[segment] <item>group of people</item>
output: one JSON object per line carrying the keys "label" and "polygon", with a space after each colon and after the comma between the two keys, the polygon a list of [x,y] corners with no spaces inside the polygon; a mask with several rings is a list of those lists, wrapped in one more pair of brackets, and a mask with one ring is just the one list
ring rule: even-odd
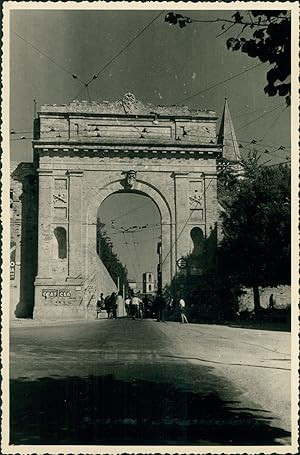
{"label": "group of people", "polygon": [[100,294],[100,298],[98,300],[96,304],[96,316],[97,320],[99,315],[103,309],[107,312],[107,317],[110,319],[116,319],[120,314],[122,310],[123,298],[121,294],[118,294],[114,292],[113,293],[109,295],[104,298],[103,293]]}
{"label": "group of people", "polygon": [[163,323],[165,320],[166,314],[174,314],[178,310],[179,310],[181,322],[184,324],[189,322],[186,315],[186,306],[185,301],[181,295],[179,298],[170,298],[169,302],[167,305],[164,296],[159,292],[154,302],[155,313],[157,318],[158,322],[162,321]]}
{"label": "group of people", "polygon": [[98,316],[104,309],[107,313],[107,319],[115,319],[118,317],[130,317],[133,319],[139,318],[143,320],[145,307],[144,303],[147,304],[147,298],[141,299],[136,295],[134,295],[130,298],[126,296],[125,303],[121,293],[118,294],[114,292],[108,296],[104,298],[103,293],[101,293],[99,298],[96,304],[96,317],[98,320]]}
{"label": "group of people", "polygon": [[108,319],[115,319],[118,317],[125,317],[133,319],[143,319],[144,317],[155,318],[159,322],[164,322],[168,313],[173,312],[178,309],[180,314],[181,323],[189,323],[186,314],[186,305],[182,296],[179,298],[171,298],[168,304],[160,291],[153,300],[146,295],[142,299],[140,294],[132,295],[132,297],[126,296],[125,302],[121,293],[112,292],[113,293],[104,298],[103,293],[101,293],[96,305],[96,319],[103,309],[106,311]]}

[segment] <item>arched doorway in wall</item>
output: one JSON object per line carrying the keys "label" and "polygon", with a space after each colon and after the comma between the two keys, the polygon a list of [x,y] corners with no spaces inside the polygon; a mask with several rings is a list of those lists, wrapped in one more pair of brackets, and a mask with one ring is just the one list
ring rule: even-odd
{"label": "arched doorway in wall", "polygon": [[113,279],[121,292],[127,292],[128,288],[127,282],[124,289],[124,278],[118,272],[119,268],[114,265],[111,268],[107,262],[112,255],[116,257],[119,261],[127,270],[127,277],[130,288],[137,292],[143,293],[146,289],[143,274],[152,274],[153,280],[153,284],[151,287],[151,293],[155,293],[159,284],[158,268],[160,260],[158,244],[161,242],[161,215],[157,206],[151,198],[143,193],[120,191],[110,195],[103,201],[98,210],[96,247],[98,255],[110,273]]}
{"label": "arched doorway in wall", "polygon": [[201,228],[197,227],[193,227],[190,232],[191,239],[193,244],[193,247],[191,253],[194,256],[199,256],[203,253],[204,243],[204,236],[203,231]]}

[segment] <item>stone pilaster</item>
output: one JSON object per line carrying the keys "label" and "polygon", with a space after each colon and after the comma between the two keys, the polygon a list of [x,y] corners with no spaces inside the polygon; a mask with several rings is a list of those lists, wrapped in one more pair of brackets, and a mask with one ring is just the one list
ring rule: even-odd
{"label": "stone pilaster", "polygon": [[218,220],[218,213],[217,190],[217,175],[213,173],[205,176],[205,220],[206,236],[210,236],[210,232],[215,226],[215,224]]}
{"label": "stone pilaster", "polygon": [[174,254],[175,246],[173,241],[172,243],[172,236],[171,232],[172,226],[168,223],[164,223],[162,220],[161,231],[161,259],[162,263],[161,264],[162,286],[168,285],[171,281],[175,273],[174,265],[175,263],[174,258]]}
{"label": "stone pilaster", "polygon": [[69,221],[68,244],[68,266],[69,272],[68,274],[70,278],[75,278],[82,275],[82,238],[81,234],[82,230],[82,182],[83,172],[75,170],[68,171],[69,181],[69,206],[68,215]]}
{"label": "stone pilaster", "polygon": [[188,251],[189,239],[189,235],[188,228],[187,224],[189,216],[188,198],[189,182],[189,172],[173,172],[174,184],[175,213],[175,224],[176,224],[174,244],[175,260],[181,257],[186,255]]}
{"label": "stone pilaster", "polygon": [[52,274],[52,241],[53,235],[51,227],[52,219],[52,170],[44,169],[38,169],[39,187],[38,217],[38,278],[51,278]]}

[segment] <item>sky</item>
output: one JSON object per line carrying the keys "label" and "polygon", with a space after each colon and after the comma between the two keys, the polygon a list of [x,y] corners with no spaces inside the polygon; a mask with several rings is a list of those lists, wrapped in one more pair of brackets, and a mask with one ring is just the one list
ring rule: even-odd
{"label": "sky", "polygon": [[[37,112],[42,104],[61,104],[68,103],[75,99],[100,101],[105,100],[114,101],[120,99],[126,92],[132,92],[136,98],[146,103],[167,105],[184,104],[192,108],[213,110],[221,117],[225,97],[227,97],[238,141],[244,148],[240,150],[245,153],[253,147],[251,140],[261,141],[255,146],[262,154],[262,161],[270,160],[269,164],[290,160],[290,113],[283,98],[265,96],[263,89],[266,84],[266,72],[270,67],[266,62],[226,82],[221,82],[261,62],[240,52],[232,52],[226,49],[226,39],[237,35],[240,29],[234,28],[224,34],[220,23],[192,23],[183,29],[165,24],[164,17],[169,10],[73,10],[62,9],[46,10],[29,8],[25,10],[10,11],[10,159],[16,161],[32,161],[32,130],[34,111],[34,99],[37,103]],[[120,201],[120,195],[103,204],[101,212],[111,230],[111,221],[123,214],[116,222],[118,229],[146,225],[150,226],[132,234],[125,234],[128,241],[124,242],[124,234],[111,232],[115,250],[127,265],[130,277],[140,282],[142,271],[156,271],[156,246],[159,233],[152,225],[159,223],[159,214],[154,203],[144,198],[144,207],[137,209],[143,204],[137,196]],[[212,20],[220,17],[229,19],[235,11],[195,11],[179,11],[193,19]],[[114,57],[145,27],[161,12],[160,16],[112,62],[90,86],[88,93],[82,83],[87,81]],[[148,254],[144,254],[141,248],[138,261],[135,250],[147,245]],[[72,78],[72,74],[77,74],[77,79]]]}

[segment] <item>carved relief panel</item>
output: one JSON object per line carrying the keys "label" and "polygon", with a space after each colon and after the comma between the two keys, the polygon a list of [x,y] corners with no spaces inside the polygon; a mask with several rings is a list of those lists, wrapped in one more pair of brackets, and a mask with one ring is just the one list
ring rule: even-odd
{"label": "carved relief panel", "polygon": [[68,184],[66,178],[54,178],[54,188],[52,196],[52,201],[54,212],[54,218],[58,220],[67,220],[68,195]]}
{"label": "carved relief panel", "polygon": [[203,180],[199,180],[195,181],[190,181],[189,184],[188,202],[190,211],[192,211],[190,219],[191,221],[196,220],[194,221],[199,220],[199,221],[203,219],[204,199],[204,198]]}

